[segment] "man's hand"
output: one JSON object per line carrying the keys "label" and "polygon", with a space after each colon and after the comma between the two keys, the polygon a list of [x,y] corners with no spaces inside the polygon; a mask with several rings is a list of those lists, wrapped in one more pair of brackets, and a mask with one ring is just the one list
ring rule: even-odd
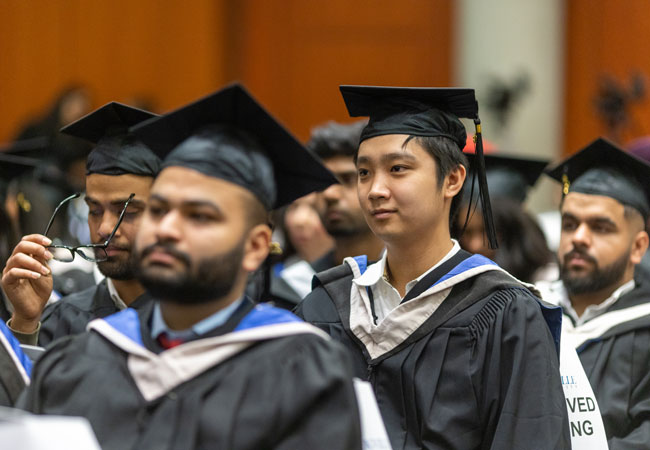
{"label": "man's hand", "polygon": [[45,235],[33,234],[22,237],[21,241],[17,244],[4,269],[1,283],[4,291],[14,308],[11,325],[14,330],[24,333],[33,333],[37,328],[43,310],[53,290],[53,282],[50,269],[46,262],[53,257],[46,247],[52,243]]}

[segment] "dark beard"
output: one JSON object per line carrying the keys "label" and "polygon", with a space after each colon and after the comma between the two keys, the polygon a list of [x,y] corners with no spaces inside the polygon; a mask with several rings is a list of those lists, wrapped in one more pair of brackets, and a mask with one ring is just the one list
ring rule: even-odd
{"label": "dark beard", "polygon": [[[168,301],[187,304],[200,304],[224,297],[232,291],[240,268],[244,253],[244,245],[243,240],[230,251],[210,258],[201,260],[193,267],[191,259],[188,254],[178,251],[170,244],[154,244],[145,248],[139,253],[137,268],[139,280],[149,293],[162,301]],[[184,271],[173,274],[157,274],[155,269],[142,267],[142,259],[154,249],[161,249],[179,259],[185,267]]]}
{"label": "dark beard", "polygon": [[135,279],[137,267],[137,259],[134,253],[130,252],[126,260],[113,260],[109,257],[108,261],[98,262],[97,265],[99,270],[105,277],[122,281]]}
{"label": "dark beard", "polygon": [[321,221],[325,229],[329,235],[335,238],[344,238],[356,236],[371,232],[364,218],[362,223],[358,223],[355,218],[348,215],[344,215],[344,220],[333,223],[328,222],[325,218],[325,216],[321,216]]}
{"label": "dark beard", "polygon": [[560,261],[560,277],[569,295],[577,295],[595,292],[620,283],[627,268],[630,252],[626,252],[623,256],[606,267],[600,268],[596,260],[582,251],[574,249],[565,256],[565,261],[573,254],[577,253],[589,261],[594,265],[594,269],[589,273],[579,276],[573,276],[565,267],[564,263]]}

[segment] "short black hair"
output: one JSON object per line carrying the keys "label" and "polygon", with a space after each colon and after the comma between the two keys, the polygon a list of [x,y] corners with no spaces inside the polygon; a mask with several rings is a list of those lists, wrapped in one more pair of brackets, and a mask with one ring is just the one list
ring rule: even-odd
{"label": "short black hair", "polygon": [[342,124],[332,121],[327,122],[327,123],[312,130],[310,139],[306,145],[308,149],[312,151],[322,160],[324,160],[339,156],[354,157],[358,150],[362,130],[367,124],[367,120],[363,120],[348,124]]}

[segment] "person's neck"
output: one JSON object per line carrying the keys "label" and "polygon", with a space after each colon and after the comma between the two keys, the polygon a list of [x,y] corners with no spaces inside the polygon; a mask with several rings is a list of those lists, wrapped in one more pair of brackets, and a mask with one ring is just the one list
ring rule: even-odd
{"label": "person's neck", "polygon": [[233,292],[224,297],[196,304],[171,301],[160,301],[161,312],[165,323],[171,330],[179,331],[188,329],[197,323],[206,318],[227,307],[243,296],[243,290],[233,289]]}
{"label": "person's neck", "polygon": [[126,305],[128,306],[146,291],[144,288],[137,280],[117,280],[110,278],[119,296]]}
{"label": "person's neck", "polygon": [[586,293],[568,295],[574,310],[579,318],[583,315],[587,307],[594,305],[598,305],[602,303],[612,296],[613,293],[622,286],[633,279],[633,275],[631,274],[625,277],[618,283],[616,283],[600,290]]}
{"label": "person's neck", "polygon": [[436,233],[437,237],[427,240],[429,241],[414,239],[394,244],[387,243],[387,271],[391,285],[399,292],[400,296],[404,297],[407,283],[417,278],[439,262],[443,257],[447,255],[454,245],[447,229],[446,233]]}
{"label": "person's neck", "polygon": [[379,259],[384,248],[384,243],[372,233],[367,233],[351,236],[337,237],[334,252],[334,261],[337,265],[342,263],[345,257],[363,255],[367,255],[370,261],[375,261]]}

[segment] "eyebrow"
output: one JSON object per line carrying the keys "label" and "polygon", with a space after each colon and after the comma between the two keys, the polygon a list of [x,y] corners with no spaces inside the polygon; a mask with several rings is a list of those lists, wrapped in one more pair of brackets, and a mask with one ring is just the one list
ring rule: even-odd
{"label": "eyebrow", "polygon": [[[219,206],[212,202],[207,200],[188,200],[186,201],[181,201],[180,203],[181,207],[200,208],[209,208],[222,215],[222,210]],[[152,194],[150,197],[150,201],[158,201],[162,203],[168,204],[170,203],[167,199],[160,195],[156,194]]]}
{"label": "eyebrow", "polygon": [[[387,153],[380,156],[379,161],[383,163],[389,162],[397,160],[408,160],[414,162],[418,159],[413,155],[408,153],[402,152],[390,152],[392,153]],[[367,163],[371,161],[371,158],[364,156],[360,156],[357,160],[357,165],[360,163]]]}
{"label": "eyebrow", "polygon": [[583,219],[579,218],[571,213],[563,213],[560,219],[568,219],[580,222],[581,221],[592,223],[596,222],[597,223],[603,223],[611,225],[617,227],[618,225],[611,219],[609,217],[603,216],[588,217]]}
{"label": "eyebrow", "polygon": [[[115,199],[110,201],[109,204],[115,206],[122,206],[128,201],[128,197],[123,199]],[[136,206],[145,206],[145,201],[141,200],[134,197],[130,202],[129,205]],[[90,196],[86,195],[84,199],[86,203],[101,204],[101,202],[94,198]]]}

